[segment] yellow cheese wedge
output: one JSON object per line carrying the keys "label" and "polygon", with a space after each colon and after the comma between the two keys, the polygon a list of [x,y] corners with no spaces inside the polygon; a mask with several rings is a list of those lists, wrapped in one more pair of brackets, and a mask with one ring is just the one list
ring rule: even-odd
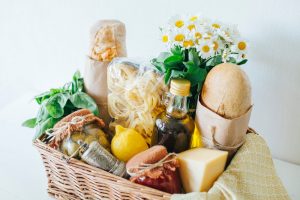
{"label": "yellow cheese wedge", "polygon": [[194,148],[196,149],[191,149],[178,154],[178,158],[180,163],[180,174],[183,186],[186,192],[203,192],[207,191],[211,188],[213,184],[222,173],[224,170],[228,154],[228,152],[224,151],[208,149],[204,148]]}

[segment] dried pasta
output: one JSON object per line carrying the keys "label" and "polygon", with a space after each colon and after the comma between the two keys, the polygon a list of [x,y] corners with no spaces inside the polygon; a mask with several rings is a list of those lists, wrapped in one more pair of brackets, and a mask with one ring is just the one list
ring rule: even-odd
{"label": "dried pasta", "polygon": [[164,106],[162,102],[162,97],[167,90],[167,86],[163,83],[163,77],[152,70],[139,68],[140,67],[135,64],[118,60],[113,62],[108,69],[108,87],[109,91],[108,98],[108,109],[110,116],[114,119],[110,124],[110,128],[113,129],[118,124],[129,128],[133,128],[141,134],[146,140],[148,144],[150,144],[156,117],[160,113],[164,110]]}

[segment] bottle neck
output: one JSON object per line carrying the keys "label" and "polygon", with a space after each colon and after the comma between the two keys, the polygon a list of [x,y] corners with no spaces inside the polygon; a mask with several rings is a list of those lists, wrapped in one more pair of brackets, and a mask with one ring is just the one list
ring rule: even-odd
{"label": "bottle neck", "polygon": [[187,115],[188,111],[187,102],[187,98],[186,96],[182,96],[171,94],[170,93],[169,99],[166,110],[167,115],[173,118],[179,119],[183,118]]}

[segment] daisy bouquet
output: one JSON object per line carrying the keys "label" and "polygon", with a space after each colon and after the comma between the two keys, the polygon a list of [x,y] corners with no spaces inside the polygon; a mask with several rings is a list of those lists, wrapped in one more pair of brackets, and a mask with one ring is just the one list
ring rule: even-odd
{"label": "daisy bouquet", "polygon": [[205,18],[200,15],[183,15],[185,16],[176,15],[171,18],[165,26],[160,27],[161,35],[161,41],[165,46],[167,51],[161,52],[157,58],[152,59],[152,64],[161,72],[165,74],[164,79],[166,84],[168,84],[172,78],[182,78],[190,80],[191,84],[191,95],[189,98],[189,109],[192,114],[195,110],[197,99],[207,74],[213,67],[221,63],[228,62],[240,65],[247,63],[246,55],[248,47],[246,40],[241,37],[236,25],[223,24],[222,22]]}

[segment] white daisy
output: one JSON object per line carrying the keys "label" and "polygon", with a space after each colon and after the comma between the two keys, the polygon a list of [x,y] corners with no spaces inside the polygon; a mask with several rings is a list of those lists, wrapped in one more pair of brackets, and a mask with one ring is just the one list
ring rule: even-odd
{"label": "white daisy", "polygon": [[179,28],[183,28],[185,24],[185,20],[184,17],[183,17],[180,15],[176,15],[172,17],[171,17],[168,22],[168,24],[172,27]]}
{"label": "white daisy", "polygon": [[248,44],[246,40],[241,38],[237,38],[234,44],[234,45],[231,46],[231,51],[235,53],[244,54],[246,54],[248,49]]}
{"label": "white daisy", "polygon": [[211,57],[214,53],[213,46],[214,48],[212,41],[210,40],[201,40],[199,45],[196,46],[197,50],[198,51],[200,56],[204,59]]}
{"label": "white daisy", "polygon": [[172,45],[178,45],[183,46],[183,42],[188,38],[189,38],[189,34],[187,30],[183,29],[177,29],[173,30],[170,34],[170,39],[172,43]]}
{"label": "white daisy", "polygon": [[229,43],[233,43],[233,40],[230,36],[229,32],[223,29],[219,29],[221,30],[217,30],[217,34],[226,42]]}
{"label": "white daisy", "polygon": [[199,14],[190,15],[192,14],[187,15],[187,17],[186,21],[193,22],[191,23],[195,23],[199,22],[200,19],[203,18],[201,13],[197,13]]}
{"label": "white daisy", "polygon": [[160,36],[162,36],[160,38],[162,42],[166,44],[170,42],[170,30],[164,27],[163,27],[159,29],[161,30],[161,32]]}
{"label": "white daisy", "polygon": [[216,36],[212,38],[213,48],[214,52],[217,53],[221,53],[222,49],[224,49],[224,45],[223,41],[218,38],[220,37],[216,37]]}
{"label": "white daisy", "polygon": [[189,21],[187,21],[186,24],[186,28],[190,31],[192,31],[196,29],[196,27],[197,23]]}
{"label": "white daisy", "polygon": [[240,31],[239,33],[237,25],[228,25],[227,28],[227,33],[232,39],[234,41],[239,38],[240,38]]}
{"label": "white daisy", "polygon": [[185,34],[185,38],[183,42],[182,41],[182,46],[187,49],[191,47],[194,47],[195,43],[196,45],[194,34],[193,36],[193,32],[188,32]]}
{"label": "white daisy", "polygon": [[195,44],[199,44],[199,42],[202,38],[203,40],[204,35],[206,32],[206,31],[205,27],[198,24],[196,24],[194,29],[191,31],[191,35],[193,38]]}
{"label": "white daisy", "polygon": [[213,31],[221,30],[223,26],[223,23],[219,21],[215,20],[211,22],[209,26],[209,28]]}

